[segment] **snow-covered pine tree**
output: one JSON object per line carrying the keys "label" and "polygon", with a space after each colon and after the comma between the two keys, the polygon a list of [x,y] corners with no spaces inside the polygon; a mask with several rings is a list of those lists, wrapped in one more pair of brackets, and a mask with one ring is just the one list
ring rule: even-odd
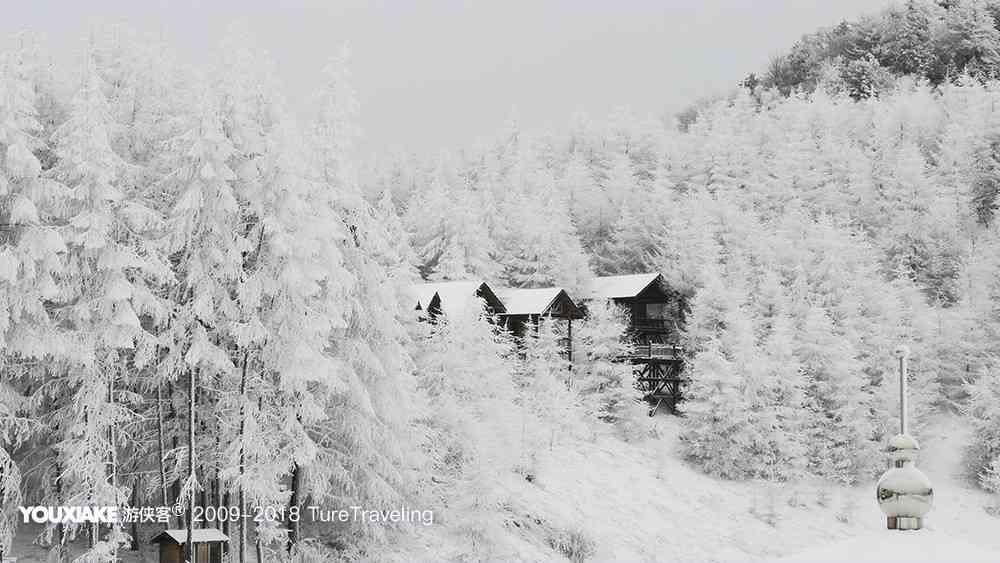
{"label": "snow-covered pine tree", "polygon": [[556,437],[570,432],[576,425],[579,415],[578,403],[580,398],[569,390],[569,381],[574,375],[569,371],[570,363],[567,357],[565,322],[557,320],[544,318],[527,327],[523,342],[523,358],[515,379],[520,407],[526,411],[526,420],[522,428],[522,453],[525,457],[526,469],[534,472],[532,467],[540,451],[552,448],[556,441]]}
{"label": "snow-covered pine tree", "polygon": [[554,177],[546,170],[536,170],[525,178],[525,185],[520,185],[500,203],[501,225],[496,233],[499,259],[503,267],[502,277],[513,287],[534,287],[559,286],[574,294],[584,289],[585,281],[592,274],[575,228],[568,215],[566,201],[556,187]]}
{"label": "snow-covered pine tree", "polygon": [[[135,363],[143,365],[154,347],[151,334],[140,325],[140,314],[153,323],[162,322],[167,315],[151,288],[167,281],[170,275],[166,266],[144,236],[161,224],[157,216],[121,182],[125,163],[112,149],[110,132],[115,126],[103,90],[104,86],[88,53],[83,83],[75,96],[68,120],[53,133],[55,164],[49,175],[70,189],[66,204],[68,225],[64,232],[67,246],[66,268],[60,273],[59,284],[68,304],[57,312],[61,321],[75,330],[84,351],[71,367],[69,381],[75,395],[66,418],[72,421],[60,449],[66,473],[67,500],[87,504],[122,504],[130,496],[119,481],[118,435],[121,425],[133,415],[118,397],[128,390],[129,363],[140,349],[145,351],[146,358]],[[127,535],[116,527],[105,541],[92,543],[95,557],[113,557],[118,547],[127,541]]]}
{"label": "snow-covered pine tree", "polygon": [[979,475],[979,482],[984,489],[994,494],[994,499],[993,506],[989,508],[994,511],[1000,511],[1000,455],[990,463],[990,465]]}
{"label": "snow-covered pine tree", "polygon": [[625,274],[644,270],[649,261],[659,250],[655,245],[653,234],[658,231],[663,219],[660,215],[662,209],[671,204],[668,199],[658,200],[654,197],[655,192],[642,186],[636,188],[623,199],[613,231],[611,247],[612,251],[610,260],[605,260],[601,271]]}
{"label": "snow-covered pine tree", "polygon": [[573,221],[581,230],[582,236],[593,238],[589,231],[597,224],[593,219],[598,208],[601,203],[601,195],[600,188],[596,183],[588,163],[582,151],[578,151],[571,154],[562,176],[559,178],[560,188],[566,199],[569,214]]}
{"label": "snow-covered pine tree", "polygon": [[[453,230],[450,226],[447,210],[451,199],[450,192],[438,170],[434,170],[420,191],[413,194],[405,219],[413,248],[418,260],[418,267],[422,276],[428,278],[436,274],[442,279],[450,279],[453,275],[462,280],[466,269],[465,263],[454,265],[463,255],[452,242]],[[440,260],[448,252],[452,264],[441,267]]]}
{"label": "snow-covered pine tree", "polygon": [[[193,107],[192,91],[166,45],[160,40],[119,25],[97,27],[92,35],[92,50],[95,69],[104,82],[108,107],[114,126],[109,132],[110,145],[126,163],[121,172],[119,182],[127,205],[122,212],[131,233],[128,243],[135,252],[156,264],[157,277],[144,284],[153,291],[137,312],[144,328],[157,337],[165,330],[169,317],[171,291],[176,280],[170,267],[165,243],[170,234],[163,218],[170,213],[173,194],[162,189],[162,178],[169,172],[175,155],[167,148],[171,139],[183,134]],[[146,339],[138,344],[128,376],[129,383],[148,400],[136,403],[139,416],[138,431],[122,432],[122,437],[135,438],[120,444],[125,451],[143,453],[123,456],[122,463],[133,491],[133,502],[169,504],[167,469],[167,457],[175,453],[172,442],[179,434],[167,405],[178,397],[170,396],[171,385],[157,364],[162,349],[154,339]],[[155,488],[148,487],[139,468],[154,467],[159,478]],[[133,537],[131,549],[136,551],[141,538]],[[132,533],[136,536],[140,526],[133,522]],[[151,497],[147,496],[150,489],[158,491]]]}
{"label": "snow-covered pine tree", "polygon": [[590,209],[592,223],[585,224],[587,237],[582,241],[586,249],[596,257],[595,262],[601,273],[615,271],[607,269],[615,260],[615,249],[612,243],[615,228],[621,210],[626,201],[630,202],[635,198],[636,184],[632,162],[628,155],[623,152],[618,152],[611,156],[610,167],[603,181],[594,193],[591,201],[586,202]]}
{"label": "snow-covered pine tree", "polygon": [[[345,51],[330,61],[325,71],[325,87],[320,93],[320,112],[310,139],[310,153],[319,190],[311,201],[323,206],[338,234],[335,238],[349,282],[343,300],[344,326],[335,329],[327,350],[339,367],[336,374],[344,383],[332,392],[325,405],[325,422],[310,429],[319,449],[306,492],[326,501],[365,503],[370,506],[387,506],[394,503],[408,488],[407,469],[415,453],[415,439],[409,432],[412,363],[403,322],[402,291],[410,278],[403,263],[389,264],[396,253],[378,213],[363,197],[353,166],[357,106],[348,68],[347,55]],[[364,533],[378,533],[368,528]]]}
{"label": "snow-covered pine tree", "polygon": [[400,283],[409,284],[418,278],[416,267],[417,260],[410,243],[410,239],[397,209],[390,191],[384,190],[375,207],[376,223],[381,225],[386,245],[378,254],[383,267],[393,273],[393,277]]}
{"label": "snow-covered pine tree", "polygon": [[[20,505],[22,487],[20,471],[11,454],[28,441],[45,432],[31,417],[46,415],[30,407],[33,398],[24,395],[34,388],[36,398],[41,398],[36,381],[44,381],[48,370],[62,354],[62,343],[44,303],[57,295],[55,280],[62,266],[60,255],[64,249],[64,241],[53,223],[59,199],[65,193],[62,187],[41,177],[41,164],[33,152],[42,146],[30,65],[25,52],[19,50],[0,54],[0,385],[4,396],[0,426],[4,439],[0,447],[0,557],[9,554],[14,537],[16,508]],[[28,387],[22,387],[22,382],[31,382]]]}
{"label": "snow-covered pine tree", "polygon": [[[229,347],[242,327],[256,328],[259,336],[262,330],[258,319],[242,317],[240,304],[248,290],[240,287],[245,257],[257,248],[241,226],[241,206],[234,189],[236,178],[228,163],[235,149],[223,133],[217,104],[207,93],[189,130],[171,143],[172,169],[160,186],[175,199],[169,218],[170,234],[169,250],[177,281],[171,293],[172,307],[169,325],[158,340],[164,356],[160,363],[160,378],[174,385],[188,387],[187,424],[180,426],[188,431],[187,445],[182,455],[173,457],[175,465],[168,473],[185,482],[175,503],[185,503],[192,511],[197,491],[202,487],[194,466],[186,463],[198,456],[201,465],[214,459],[212,455],[199,456],[198,440],[213,443],[208,436],[195,435],[195,399],[203,382],[232,377],[234,366]],[[263,443],[243,435],[234,440],[239,448]],[[245,464],[238,466],[242,479],[234,479],[234,487],[245,487],[250,478],[243,474]],[[248,353],[239,355],[245,373]]]}
{"label": "snow-covered pine tree", "polygon": [[806,444],[810,470],[820,476],[849,483],[872,473],[878,466],[878,444],[873,441],[874,431],[868,414],[871,398],[865,391],[865,383],[861,375],[852,343],[841,336],[825,309],[813,305],[798,329],[795,354],[799,361],[806,379],[807,404],[809,413],[806,434]]}
{"label": "snow-covered pine tree", "polygon": [[[285,420],[280,427],[277,459],[292,459],[289,508],[300,510],[311,488],[311,472],[318,463],[317,429],[327,424],[326,406],[330,393],[339,393],[347,386],[339,360],[327,353],[332,339],[340,335],[346,326],[346,295],[352,278],[344,268],[341,248],[328,242],[344,236],[344,228],[339,216],[328,206],[309,204],[319,200],[326,187],[312,181],[299,140],[303,137],[286,123],[280,123],[268,136],[267,152],[261,167],[263,171],[261,195],[265,198],[258,215],[262,230],[258,238],[258,251],[241,285],[248,290],[240,304],[243,308],[259,310],[260,321],[266,335],[264,341],[251,343],[260,346],[260,367],[275,384],[274,420]],[[301,539],[299,527],[293,522],[289,531],[290,550]]]}
{"label": "snow-covered pine tree", "polygon": [[663,204],[658,209],[661,214],[661,227],[649,233],[653,253],[646,258],[646,266],[662,273],[668,286],[676,291],[690,295],[698,288],[711,280],[711,276],[702,274],[704,264],[717,258],[719,250],[715,234],[717,229],[712,212],[716,205],[713,199],[704,189],[696,189],[683,194],[675,194],[671,188],[662,185],[657,193],[657,200]]}
{"label": "snow-covered pine tree", "polygon": [[967,385],[968,403],[965,409],[968,418],[972,425],[974,439],[966,448],[965,462],[969,477],[976,478],[985,473],[995,461],[1000,453],[1000,406],[1000,378],[990,376],[993,374],[985,374],[977,380]]}
{"label": "snow-covered pine tree", "polygon": [[[682,437],[687,455],[710,473],[729,478],[758,477],[772,479],[793,477],[797,458],[801,451],[797,446],[798,432],[794,391],[789,390],[797,376],[791,352],[787,326],[780,326],[770,349],[762,350],[757,346],[753,320],[743,307],[737,306],[726,310],[722,331],[709,336],[692,361],[693,379],[681,408],[687,414]],[[781,381],[784,376],[792,376],[792,381]],[[791,365],[778,364],[791,359]],[[694,315],[701,315],[696,306]]]}
{"label": "snow-covered pine tree", "polygon": [[636,398],[630,366],[619,359],[631,353],[633,344],[628,339],[626,313],[611,301],[596,300],[587,304],[587,319],[574,324],[573,332],[574,366],[571,384],[573,389],[580,395],[585,415],[611,423],[629,424],[640,410],[635,403]]}
{"label": "snow-covered pine tree", "polygon": [[518,393],[513,378],[518,362],[511,336],[486,319],[479,304],[475,303],[463,309],[450,312],[436,324],[430,326],[426,337],[418,341],[417,374],[419,389],[427,398],[427,410],[417,422],[428,434],[423,446],[429,459],[432,474],[423,480],[428,492],[455,511],[472,528],[491,526],[491,508],[507,494],[505,482],[522,459],[521,440],[523,414],[515,403]]}
{"label": "snow-covered pine tree", "polygon": [[[200,164],[202,177],[213,182],[227,204],[213,220],[227,226],[232,234],[225,266],[213,282],[227,287],[228,302],[219,303],[218,316],[210,325],[213,364],[197,367],[197,372],[223,392],[205,398],[226,415],[201,426],[217,445],[230,444],[216,454],[199,458],[202,486],[215,491],[227,490],[245,510],[249,504],[273,505],[288,502],[298,510],[319,449],[310,429],[325,419],[329,393],[345,386],[336,362],[327,352],[332,333],[345,327],[345,293],[352,280],[342,267],[341,246],[330,242],[347,238],[340,216],[334,213],[312,166],[311,155],[283,109],[273,86],[273,68],[245,34],[236,28],[225,40],[226,71],[220,74],[221,105],[216,111],[210,105],[200,134],[213,147],[203,153],[192,149],[186,154],[211,161],[181,163],[181,169]],[[287,540],[290,551],[299,539],[299,527],[257,526],[255,546],[259,555],[272,549],[271,544]],[[244,521],[240,526],[239,559],[245,560],[249,538]]]}
{"label": "snow-covered pine tree", "polygon": [[679,407],[685,416],[685,428],[681,437],[684,455],[695,462],[707,473],[728,478],[740,478],[746,476],[738,465],[742,459],[735,454],[730,435],[737,433],[745,411],[741,405],[738,375],[734,366],[727,358],[718,337],[712,337],[702,343],[701,348],[690,363],[690,371],[697,375],[686,389],[685,400]]}
{"label": "snow-covered pine tree", "polygon": [[435,247],[436,263],[427,279],[438,281],[450,280],[459,281],[474,278],[488,279],[494,277],[499,269],[493,257],[494,244],[488,234],[487,206],[480,201],[478,195],[463,189],[458,189],[451,192],[451,196],[445,201],[435,201],[431,204],[439,207],[435,210],[440,218],[440,235],[433,239],[431,247],[424,247],[424,252]]}
{"label": "snow-covered pine tree", "polygon": [[726,327],[726,321],[728,313],[741,305],[745,298],[737,294],[734,289],[726,286],[720,266],[712,262],[703,265],[701,276],[704,280],[704,286],[696,293],[691,305],[691,310],[683,337],[686,350],[691,354],[699,352],[707,342],[721,337]]}
{"label": "snow-covered pine tree", "polygon": [[[33,153],[45,144],[38,136],[42,129],[37,117],[31,71],[23,53],[15,51],[0,55],[0,73],[3,77],[0,93],[0,147],[2,151],[2,173],[0,177],[0,199],[4,221],[0,233],[0,275],[6,291],[0,292],[0,345],[5,355],[10,355],[40,358],[58,348],[52,334],[41,333],[52,328],[43,301],[56,298],[57,290],[54,278],[62,267],[60,254],[65,248],[63,238],[55,226],[59,203],[67,194],[66,187],[43,178],[41,163]],[[38,346],[49,342],[56,346],[46,350]]]}
{"label": "snow-covered pine tree", "polygon": [[805,386],[800,365],[794,354],[795,337],[793,320],[785,313],[779,312],[772,318],[770,330],[763,345],[761,361],[765,364],[761,376],[757,407],[760,411],[757,423],[764,434],[761,476],[773,480],[794,479],[800,477],[805,468],[804,428],[807,422]]}

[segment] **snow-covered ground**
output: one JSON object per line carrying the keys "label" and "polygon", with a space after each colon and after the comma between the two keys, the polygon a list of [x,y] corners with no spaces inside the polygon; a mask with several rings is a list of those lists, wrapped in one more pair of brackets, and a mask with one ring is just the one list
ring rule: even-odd
{"label": "snow-covered ground", "polygon": [[983,510],[991,500],[986,494],[962,483],[958,469],[966,430],[956,416],[941,416],[921,435],[924,457],[921,465],[936,487],[935,508],[929,515],[926,530],[918,532],[891,532],[884,529],[884,519],[874,500],[874,482],[849,489],[815,483],[777,486],[759,482],[739,483],[709,478],[682,462],[675,453],[679,419],[660,415],[651,421],[660,436],[627,443],[608,431],[593,440],[576,440],[559,445],[544,458],[535,481],[511,480],[508,500],[501,510],[507,536],[479,538],[492,546],[473,549],[460,544],[469,539],[461,519],[453,517],[443,525],[401,543],[394,560],[567,560],[550,547],[553,530],[574,531],[592,543],[591,561],[873,561],[1000,561],[1000,521]]}
{"label": "snow-covered ground", "polygon": [[861,562],[905,562],[909,563],[940,562],[964,563],[969,562],[984,562],[995,563],[1000,560],[1000,552],[989,550],[957,539],[945,533],[929,530],[903,533],[884,531],[862,534],[850,540],[825,546],[781,559],[780,563]]}
{"label": "snow-covered ground", "polygon": [[930,477],[935,489],[935,507],[928,517],[925,529],[917,532],[890,531],[879,528],[864,531],[850,540],[823,545],[782,559],[787,562],[860,561],[956,562],[975,561],[1000,562],[1000,519],[990,515],[984,509],[988,504],[998,502],[963,481],[960,462],[962,446],[968,443],[967,437],[968,429],[955,416],[939,416],[924,431],[920,468]]}
{"label": "snow-covered ground", "polygon": [[[657,436],[627,442],[605,427],[592,438],[568,439],[546,454],[532,483],[512,474],[507,484],[507,497],[486,520],[469,521],[465,514],[442,511],[440,525],[413,528],[413,533],[396,537],[394,552],[378,554],[377,558],[398,561],[566,561],[553,539],[578,538],[591,548],[582,550],[588,561],[691,562],[759,561],[803,562],[812,561],[1000,561],[1000,520],[983,510],[992,499],[960,480],[961,447],[966,443],[967,430],[956,416],[940,416],[920,437],[924,451],[920,465],[935,485],[935,509],[929,514],[926,529],[917,533],[884,531],[884,520],[874,501],[874,482],[850,489],[814,483],[777,486],[758,482],[732,482],[709,478],[678,459],[676,444],[679,418],[659,416],[646,421]],[[27,544],[27,534],[19,533],[18,552],[20,562],[44,561],[44,550]],[[125,561],[155,561],[156,553],[147,544],[142,555],[123,553]]]}

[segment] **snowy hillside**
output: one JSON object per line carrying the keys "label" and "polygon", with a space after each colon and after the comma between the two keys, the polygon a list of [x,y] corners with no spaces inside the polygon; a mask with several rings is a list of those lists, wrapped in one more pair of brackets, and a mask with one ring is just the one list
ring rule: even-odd
{"label": "snowy hillside", "polygon": [[[1000,520],[984,512],[989,496],[960,482],[957,448],[966,429],[954,415],[935,419],[924,440],[925,469],[936,488],[935,509],[930,513],[926,530],[912,533],[887,531],[874,499],[874,482],[848,488],[813,483],[795,484],[739,483],[708,478],[678,459],[675,444],[679,419],[657,416],[648,428],[660,435],[629,443],[606,431],[591,441],[584,439],[561,444],[547,454],[533,483],[513,477],[507,482],[507,498],[497,509],[494,534],[472,542],[461,513],[445,513],[446,525],[397,546],[390,560],[566,560],[551,539],[575,531],[589,548],[584,550],[592,561],[709,562],[761,560],[774,561],[1000,561]],[[898,554],[920,554],[918,559],[893,559]]]}
{"label": "snowy hillside", "polygon": [[[856,488],[824,487],[822,483],[773,485],[759,482],[736,483],[706,477],[677,458],[675,443],[678,430],[678,418],[660,416],[648,421],[646,438],[628,443],[606,429],[591,440],[585,437],[559,444],[546,454],[532,483],[514,474],[506,475],[506,499],[485,517],[490,522],[471,522],[461,510],[442,512],[442,526],[416,529],[416,533],[400,536],[388,552],[366,556],[375,561],[503,560],[566,561],[574,537],[589,561],[697,562],[762,561],[789,563],[860,561],[969,562],[1000,561],[1000,519],[983,511],[991,499],[959,481],[957,448],[968,430],[956,416],[942,416],[933,421],[924,440],[924,468],[935,485],[936,497],[926,530],[918,532],[891,532],[884,530],[884,520],[874,502],[873,482]],[[44,561],[44,550],[22,544],[18,550],[21,562]],[[122,561],[154,562],[156,553],[148,544],[141,555],[126,554]],[[479,524],[491,533],[479,535],[471,524]]]}
{"label": "snowy hillside", "polygon": [[885,531],[879,533],[863,534],[850,540],[823,547],[780,559],[780,563],[811,563],[856,561],[857,562],[906,562],[910,563],[949,562],[959,563],[972,562],[995,562],[1000,560],[1000,552],[986,550],[969,543],[960,541],[946,534],[929,530],[921,530],[908,533]]}
{"label": "snowy hillside", "polygon": [[[363,77],[385,70],[362,55],[355,76],[350,49],[309,41],[310,95],[288,97],[284,60],[271,55],[273,23],[204,30],[219,44],[211,51],[96,22],[65,67],[49,56],[44,34],[22,34],[0,53],[0,560],[95,563],[152,561],[157,536],[175,561],[198,563],[325,563],[329,561],[772,561],[784,558],[987,557],[1000,552],[1000,122],[1000,0],[913,0],[882,14],[807,36],[763,78],[738,82],[685,116],[636,114],[624,104],[604,119],[576,111],[561,130],[512,118],[470,146],[362,160]],[[900,427],[919,438],[938,504],[920,534],[888,534],[873,498],[887,442]],[[635,83],[602,78],[628,105]],[[882,502],[906,503],[902,489],[883,489]],[[199,561],[201,549],[226,553],[222,561]]]}

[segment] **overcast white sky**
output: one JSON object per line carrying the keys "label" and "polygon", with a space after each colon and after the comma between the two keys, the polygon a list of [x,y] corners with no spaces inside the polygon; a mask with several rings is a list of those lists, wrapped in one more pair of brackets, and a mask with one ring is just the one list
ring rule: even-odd
{"label": "overcast white sky", "polygon": [[345,40],[352,46],[355,83],[361,102],[365,152],[397,147],[422,153],[466,145],[478,137],[493,135],[515,107],[524,129],[563,128],[576,107],[600,118],[621,104],[642,115],[675,111],[700,96],[726,89],[749,72],[763,67],[772,55],[784,49],[806,32],[880,9],[890,0],[573,0],[429,1],[401,1],[123,0],[1,0],[0,33],[6,36],[25,28],[43,32],[57,58],[69,59],[95,22],[121,22],[139,30],[159,32],[189,61],[207,60],[228,23],[237,17],[247,22],[277,63],[291,100],[302,103],[318,84],[316,72]]}

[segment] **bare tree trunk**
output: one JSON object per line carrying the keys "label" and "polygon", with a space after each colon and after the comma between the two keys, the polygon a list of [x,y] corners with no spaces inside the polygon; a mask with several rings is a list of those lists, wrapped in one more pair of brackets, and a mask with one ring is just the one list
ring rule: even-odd
{"label": "bare tree trunk", "polygon": [[[293,466],[291,476],[291,491],[289,503],[289,508],[296,507],[300,504],[301,468],[297,462],[293,462]],[[299,537],[300,528],[298,518],[293,519],[289,517],[288,528],[288,537],[289,541],[287,547],[290,554]]]}
{"label": "bare tree trunk", "polygon": [[[170,420],[174,422],[171,432],[171,446],[173,451],[176,452],[179,446],[179,425],[177,425],[178,415],[177,409],[173,399],[175,391],[173,383],[168,383],[167,388],[167,392],[170,403]],[[171,495],[174,503],[180,502],[179,493],[180,495],[180,485],[179,478],[175,478],[170,485]],[[178,519],[179,524],[186,522],[186,516],[182,514]],[[186,528],[186,523],[182,525]]]}
{"label": "bare tree trunk", "polygon": [[[132,519],[130,532],[131,538],[130,551],[136,552],[139,551],[139,541],[138,537],[139,533],[137,519]],[[133,487],[131,495],[130,506],[134,508],[138,505],[138,493],[141,482],[141,476],[137,474]]]}
{"label": "bare tree trunk", "polygon": [[157,422],[158,444],[158,453],[159,461],[158,465],[160,481],[160,486],[161,506],[169,506],[166,478],[165,457],[165,447],[163,413],[163,400],[162,383],[158,381],[156,386],[157,400]]}
{"label": "bare tree trunk", "polygon": [[[198,474],[206,481],[199,491],[197,505],[201,507],[204,510],[207,506],[208,488],[210,485],[204,465],[198,464]],[[200,527],[204,527],[204,523],[202,522]]]}
{"label": "bare tree trunk", "polygon": [[[98,523],[94,522],[87,526],[88,532],[88,549],[93,549],[97,542],[98,534]],[[93,506],[94,496],[93,485],[91,484],[88,489],[87,498],[87,506]],[[84,409],[83,417],[84,425],[89,426],[89,413]]]}
{"label": "bare tree trunk", "polygon": [[[109,426],[107,431],[108,435],[109,449],[108,453],[109,473],[109,480],[114,496],[113,502],[115,507],[120,507],[121,504],[118,493],[118,476],[116,442],[115,422],[112,422]],[[108,383],[107,396],[108,403],[114,413],[115,401],[114,392],[115,374],[115,370],[110,370]],[[121,523],[113,523],[111,526],[112,538],[112,547],[111,560],[115,563],[118,559],[118,542],[115,536],[121,527]]]}
{"label": "bare tree trunk", "polygon": [[[196,400],[195,369],[188,369],[188,476],[189,482],[193,482],[195,470],[194,458],[195,440],[195,414]],[[188,504],[187,527],[187,536],[185,544],[186,560],[190,563],[196,563],[195,558],[196,551],[192,543],[193,529],[193,520],[195,505],[195,491],[191,489]]]}
{"label": "bare tree trunk", "polygon": [[[64,563],[65,548],[64,544],[66,537],[64,524],[61,522],[56,525],[55,532],[56,552],[56,563]],[[55,475],[54,484],[56,502],[63,505],[62,478],[61,480],[62,467],[57,461],[54,466]]]}
{"label": "bare tree trunk", "polygon": [[[227,518],[222,521],[222,532],[228,537],[232,537],[231,520]],[[222,493],[222,497],[221,506],[230,507],[232,501],[230,492],[228,490]],[[230,542],[223,542],[222,549],[224,555],[228,555],[230,548]]]}
{"label": "bare tree trunk", "polygon": [[[1,563],[6,555],[6,551],[4,547],[4,542],[0,540],[0,561]],[[6,498],[5,487],[0,486],[0,498]],[[0,480],[1,482],[4,472],[3,470],[0,470]],[[16,533],[12,531],[11,543],[13,544],[13,533]]]}
{"label": "bare tree trunk", "polygon": [[[289,514],[291,514],[291,509],[299,507],[302,501],[301,484],[301,474],[302,470],[301,466],[298,462],[293,460],[293,466],[291,476],[289,507]],[[289,554],[300,537],[300,529],[299,518],[293,519],[289,516],[288,527],[288,534],[289,542],[287,547]],[[300,425],[302,420],[301,414],[296,414],[296,420]]]}
{"label": "bare tree trunk", "polygon": [[240,422],[239,437],[240,443],[239,466],[239,473],[240,479],[238,492],[239,514],[239,532],[240,536],[239,549],[239,563],[246,563],[247,551],[246,507],[245,488],[243,480],[245,475],[246,455],[245,441],[246,419],[247,383],[247,375],[248,351],[244,351],[240,388]]}
{"label": "bare tree trunk", "polygon": [[220,510],[223,506],[221,489],[220,487],[219,472],[218,467],[214,471],[215,474],[212,483],[212,494],[211,496],[210,505],[216,507],[216,510]]}

